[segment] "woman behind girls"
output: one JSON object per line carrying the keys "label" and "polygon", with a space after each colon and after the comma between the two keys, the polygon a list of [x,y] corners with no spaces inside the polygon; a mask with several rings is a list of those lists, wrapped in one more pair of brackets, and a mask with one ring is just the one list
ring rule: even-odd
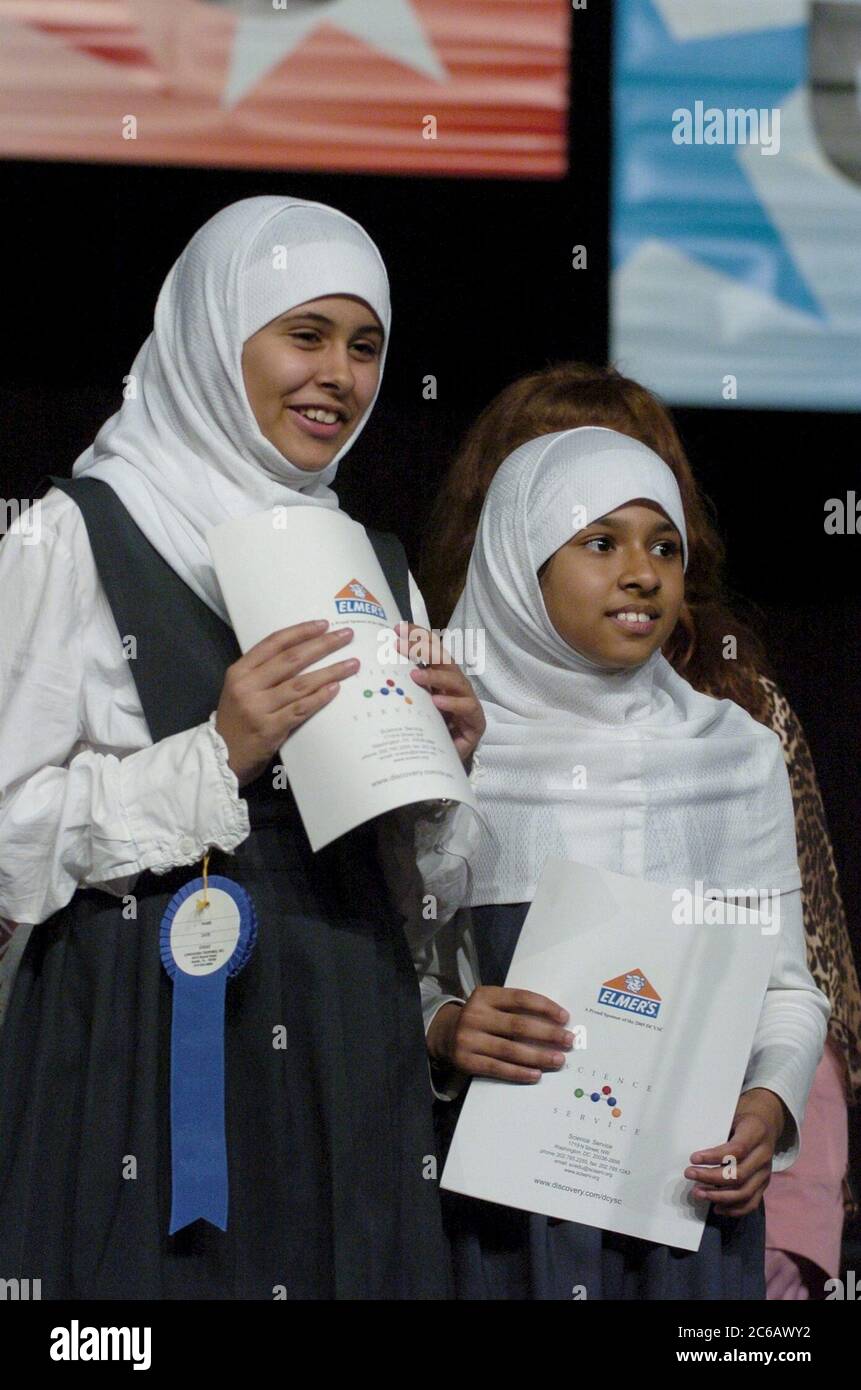
{"label": "woman behind girls", "polygon": [[[567,361],[517,379],[490,402],[470,429],[445,479],[427,532],[435,541],[423,564],[423,586],[435,625],[447,623],[463,588],[479,515],[489,483],[505,456],[528,439],[562,429],[586,425],[606,426],[644,442],[671,465],[683,498],[690,554],[678,624],[661,649],[666,658],[696,689],[714,697],[732,699],[779,736],[789,774],[795,816],[808,968],[831,1005],[826,1046],[815,1074],[802,1127],[800,1159],[788,1170],[774,1172],[765,1194],[767,1297],[772,1298],[823,1298],[825,1279],[839,1276],[844,1213],[856,1210],[847,1179],[848,1149],[847,1103],[856,1104],[861,1093],[861,996],[824,808],[808,744],[799,720],[776,683],[764,649],[753,628],[732,610],[723,590],[724,547],[695,481],[671,414],[649,390],[613,369]],[[723,659],[725,634],[737,636],[737,660]]]}
{"label": "woman behind girls", "polygon": [[[688,549],[683,502],[672,469],[648,447],[611,429],[582,427],[534,438],[508,455],[488,486],[465,584],[451,626],[486,634],[487,660],[475,681],[488,721],[480,762],[479,799],[494,832],[477,854],[469,897],[480,981],[463,1008],[444,1004],[428,1028],[429,1051],[460,1071],[526,1084],[563,1065],[572,1041],[558,1003],[501,988],[546,856],[555,854],[657,882],[725,887],[742,882],[781,891],[781,925],[775,961],[729,1136],[706,1135],[684,1171],[694,1198],[711,1202],[700,1250],[688,1252],[466,1199],[448,1203],[459,1295],[468,1298],[563,1298],[579,1283],[591,1298],[764,1298],[764,1227],[761,1200],[774,1157],[780,1167],[794,1162],[809,1086],[822,1049],[829,1006],[806,970],[791,795],[778,740],[737,705],[701,695],[672,669],[659,650],[676,626],[683,601]],[[588,767],[588,791],[572,788],[563,771],[573,760]],[[719,1165],[729,1152],[738,1160],[738,1176],[728,1183]]]}
{"label": "woman behind girls", "polygon": [[[360,226],[337,210],[297,199],[258,196],[224,207],[194,235],[163,283],[151,332],[132,366],[123,407],[40,503],[36,527],[13,527],[0,549],[0,918],[31,927],[8,1005],[0,1048],[0,1278],[40,1278],[44,1298],[443,1298],[449,1289],[438,1196],[426,1173],[433,1137],[421,1001],[404,929],[421,867],[435,893],[434,854],[418,844],[428,807],[371,822],[312,855],[294,800],[277,774],[277,749],[356,672],[349,627],[333,632],[324,613],[269,636],[243,655],[231,630],[204,538],[208,526],[280,505],[337,507],[330,483],[376,401],[388,344],[390,313],[387,275],[377,248]],[[208,850],[211,873],[225,874],[251,895],[258,921],[257,943],[240,974],[228,982],[225,1009],[225,1105],[229,1201],[226,1232],[200,1219],[171,1235],[171,984],[159,956],[159,924],[174,893],[197,875]],[[463,674],[452,667],[413,673],[445,711],[460,753],[467,760],[482,730],[482,714]],[[423,607],[396,539],[368,531],[401,609],[425,622]],[[429,837],[444,845],[444,824]]]}

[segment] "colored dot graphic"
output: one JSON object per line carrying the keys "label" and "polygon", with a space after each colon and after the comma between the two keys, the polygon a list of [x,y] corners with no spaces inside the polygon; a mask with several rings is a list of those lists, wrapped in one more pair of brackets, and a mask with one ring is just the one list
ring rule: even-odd
{"label": "colored dot graphic", "polygon": [[[610,1086],[604,1086],[601,1092],[592,1092],[589,1098],[593,1103],[597,1103],[604,1099],[611,1108],[611,1112],[614,1117],[619,1117],[622,1113],[612,1092]],[[575,1098],[581,1099],[587,1093],[581,1088],[577,1088],[574,1092]]]}
{"label": "colored dot graphic", "polygon": [[[393,693],[403,698],[405,703],[408,705],[413,705],[413,699],[405,695],[405,691],[401,687],[397,686],[394,680],[388,679],[385,684],[379,688],[379,694],[387,697]],[[365,698],[372,698],[375,693],[373,689],[367,688],[363,692]]]}

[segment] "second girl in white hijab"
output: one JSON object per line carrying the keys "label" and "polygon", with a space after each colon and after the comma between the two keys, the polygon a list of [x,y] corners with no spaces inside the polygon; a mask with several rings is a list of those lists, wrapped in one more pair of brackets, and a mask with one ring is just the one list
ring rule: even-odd
{"label": "second girl in white hijab", "polygon": [[701,695],[672,669],[659,650],[676,626],[684,592],[687,545],[683,505],[672,470],[644,444],[611,430],[587,427],[547,434],[514,450],[496,472],[485,499],[465,587],[450,627],[485,635],[484,667],[473,678],[488,720],[475,774],[479,805],[492,828],[474,862],[469,931],[461,920],[444,935],[427,967],[426,992],[442,989],[440,963],[460,940],[459,965],[466,1006],[440,1002],[429,1031],[429,1047],[439,1065],[516,1084],[535,1084],[546,1070],[560,1068],[572,1043],[568,1016],[555,1001],[503,988],[511,957],[545,861],[550,854],[656,882],[732,890],[739,883],[781,893],[779,947],[733,1123],[731,1151],[739,1161],[737,1179],[728,1183],[720,1166],[726,1137],[707,1133],[684,1175],[712,1206],[699,1252],[691,1253],[463,1198],[446,1199],[460,1298],[570,1298],[574,1285],[586,1286],[588,1299],[765,1298],[762,1194],[772,1167],[788,1167],[799,1153],[798,1130],[824,1041],[829,1005],[807,971],[791,794],[779,739],[731,701]]}

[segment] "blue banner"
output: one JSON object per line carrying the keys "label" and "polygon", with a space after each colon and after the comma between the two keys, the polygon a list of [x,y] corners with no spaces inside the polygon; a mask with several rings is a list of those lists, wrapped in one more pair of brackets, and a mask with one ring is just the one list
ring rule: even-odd
{"label": "blue banner", "polygon": [[615,6],[612,325],[610,354],[618,366],[674,403],[720,407],[861,409],[861,108],[857,94],[861,59],[861,0],[619,0]]}

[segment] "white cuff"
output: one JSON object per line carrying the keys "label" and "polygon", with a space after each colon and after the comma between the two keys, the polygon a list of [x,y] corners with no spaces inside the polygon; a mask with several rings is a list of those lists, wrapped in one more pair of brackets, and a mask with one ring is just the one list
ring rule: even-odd
{"label": "white cuff", "polygon": [[251,833],[247,804],[239,795],[238,781],[228,764],[228,749],[215,727],[215,712],[211,713],[208,722],[159,741],[151,747],[129,755],[120,762],[120,798],[137,850],[137,867],[159,873],[200,861],[207,850],[215,847],[230,853]]}

